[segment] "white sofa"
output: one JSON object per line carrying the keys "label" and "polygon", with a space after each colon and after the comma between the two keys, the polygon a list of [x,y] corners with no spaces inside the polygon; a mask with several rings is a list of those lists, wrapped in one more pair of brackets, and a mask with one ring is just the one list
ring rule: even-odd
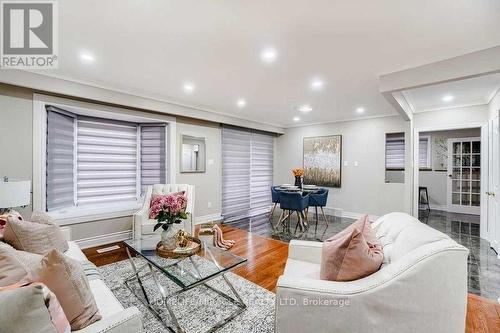
{"label": "white sofa", "polygon": [[294,241],[290,242],[288,258],[284,273],[278,280],[276,298],[276,333],[293,332],[399,332],[451,333],[464,332],[467,300],[467,259],[469,251],[444,234],[403,213],[390,213],[380,218],[372,224],[378,238],[382,242],[384,253],[384,262],[380,270],[365,278],[349,282],[333,282],[319,279],[322,243],[302,241]]}
{"label": "white sofa", "polygon": [[[142,332],[142,325],[141,314],[136,307],[124,308],[111,291],[101,279],[94,279],[89,281],[90,288],[94,297],[102,319],[80,330],[73,332],[84,333],[137,333]],[[75,242],[69,241],[69,248],[64,254],[71,258],[82,262],[87,260],[87,258]]]}
{"label": "white sofa", "polygon": [[194,211],[195,189],[193,185],[183,184],[157,184],[147,187],[144,202],[142,208],[134,214],[133,233],[135,239],[139,239],[143,237],[161,233],[161,228],[155,232],[152,230],[157,222],[153,219],[149,219],[150,203],[153,195],[161,195],[183,191],[185,191],[187,202],[186,213],[188,213],[188,218],[180,224],[174,224],[174,229],[180,229],[182,228],[192,235],[194,235]]}

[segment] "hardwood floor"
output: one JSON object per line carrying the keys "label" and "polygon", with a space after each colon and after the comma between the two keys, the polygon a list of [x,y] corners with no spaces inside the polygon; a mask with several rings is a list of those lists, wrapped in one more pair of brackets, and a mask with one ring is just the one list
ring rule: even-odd
{"label": "hardwood floor", "polygon": [[[275,293],[278,276],[282,275],[288,254],[288,244],[280,241],[266,238],[250,233],[244,230],[225,225],[223,226],[224,238],[236,240],[236,245],[230,250],[234,253],[248,259],[246,264],[234,270],[234,273],[261,286]],[[500,305],[495,302],[472,294],[468,294],[468,302],[466,324],[466,333],[496,333],[500,332]],[[128,258],[123,243],[119,242],[94,248],[85,249],[84,252],[88,259],[98,266],[104,265]],[[100,254],[96,252],[97,249],[104,248],[115,244],[120,246],[120,249]]]}

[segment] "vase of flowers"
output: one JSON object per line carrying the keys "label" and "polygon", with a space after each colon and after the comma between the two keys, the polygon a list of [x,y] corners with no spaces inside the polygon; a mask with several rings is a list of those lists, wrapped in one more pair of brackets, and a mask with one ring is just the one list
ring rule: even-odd
{"label": "vase of flowers", "polygon": [[162,195],[154,197],[151,203],[150,214],[150,219],[156,219],[157,223],[154,227],[154,231],[161,227],[163,230],[161,235],[161,239],[163,246],[166,250],[172,250],[176,248],[176,232],[172,226],[174,224],[181,224],[182,219],[186,219],[188,214],[186,213],[187,199],[184,194],[184,192],[179,192],[166,195]]}
{"label": "vase of flowers", "polygon": [[302,188],[303,181],[304,169],[302,168],[296,168],[292,169],[292,174],[294,175],[295,179],[295,186],[297,186],[300,188]]}

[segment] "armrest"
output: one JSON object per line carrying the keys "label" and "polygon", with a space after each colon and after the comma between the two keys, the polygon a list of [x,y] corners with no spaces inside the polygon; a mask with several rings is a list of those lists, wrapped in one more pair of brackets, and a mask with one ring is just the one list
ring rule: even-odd
{"label": "armrest", "polygon": [[323,243],[319,242],[307,241],[295,240],[291,240],[289,247],[288,258],[291,259],[309,262],[312,263],[321,263],[322,247]]}
{"label": "armrest", "polygon": [[138,333],[142,332],[142,325],[141,314],[136,307],[130,307],[120,312],[104,318],[80,330],[74,332],[81,333]]}

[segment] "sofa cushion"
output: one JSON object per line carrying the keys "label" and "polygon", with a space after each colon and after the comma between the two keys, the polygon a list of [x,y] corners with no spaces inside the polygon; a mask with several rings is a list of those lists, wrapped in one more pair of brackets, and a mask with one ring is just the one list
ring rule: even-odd
{"label": "sofa cushion", "polygon": [[121,312],[124,308],[112,292],[102,280],[99,279],[89,280],[90,289],[93,295],[101,316],[104,317],[108,317],[114,314]]}
{"label": "sofa cushion", "polygon": [[52,250],[43,257],[41,269],[35,273],[36,279],[49,287],[55,294],[59,300],[68,319],[71,325],[72,330],[77,330],[85,327],[100,319],[100,315],[88,282],[80,262],[65,256],[60,252],[56,250]]}
{"label": "sofa cushion", "polygon": [[320,264],[312,263],[304,261],[292,259],[288,259],[285,267],[283,275],[303,278],[320,279]]}
{"label": "sofa cushion", "polygon": [[383,255],[382,250],[368,221],[367,216],[364,216],[349,227],[328,239],[323,243],[320,274],[320,278],[324,280],[337,281],[350,281],[359,279],[369,275],[377,271],[381,266],[383,259]]}
{"label": "sofa cushion", "polygon": [[396,212],[384,215],[375,221],[372,225],[377,237],[383,248],[384,252],[384,263],[387,264],[398,260],[414,250],[426,244],[437,242],[446,239],[451,239],[447,235],[422,223],[415,218],[405,213]]}
{"label": "sofa cushion", "polygon": [[81,262],[81,261],[85,261],[88,259],[87,258],[75,241],[68,241],[68,249],[64,254],[68,257]]}
{"label": "sofa cushion", "polygon": [[19,221],[16,217],[10,216],[7,217],[8,222],[7,222],[4,233],[4,240],[15,248],[19,250],[40,254],[45,254],[51,250],[56,249],[62,252],[66,251],[68,249],[68,245],[58,226],[45,213],[32,213],[33,221]]}

